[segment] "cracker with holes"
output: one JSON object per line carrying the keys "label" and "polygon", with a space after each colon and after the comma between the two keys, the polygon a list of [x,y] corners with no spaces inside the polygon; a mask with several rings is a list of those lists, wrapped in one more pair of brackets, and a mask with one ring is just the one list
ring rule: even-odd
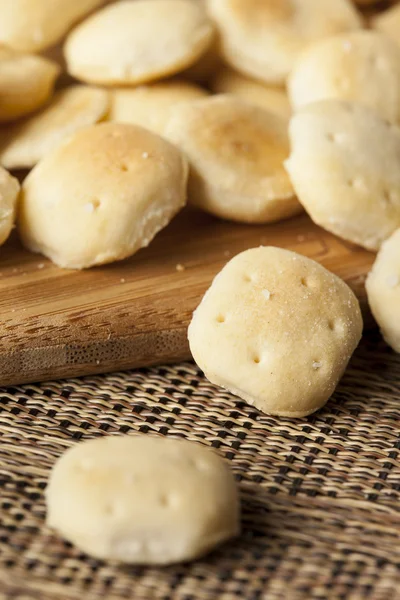
{"label": "cracker with holes", "polygon": [[226,62],[239,71],[268,83],[283,84],[300,52],[308,45],[327,36],[360,28],[362,24],[361,18],[350,0],[206,0],[210,14],[218,26],[221,37],[221,53]]}
{"label": "cracker with holes", "polygon": [[194,313],[188,332],[190,348],[194,359],[210,381],[227,389],[267,414],[292,417],[302,417],[310,414],[322,407],[334,391],[361,336],[362,320],[358,301],[346,283],[317,263],[310,259],[290,251],[273,247],[260,247],[245,251],[233,258],[216,277]]}
{"label": "cracker with holes", "polygon": [[101,4],[105,0],[0,0],[0,41],[16,49],[36,53],[57,43],[67,32],[72,25]]}
{"label": "cracker with holes", "polygon": [[239,497],[234,478],[227,465],[217,454],[208,448],[188,441],[143,435],[139,436],[109,436],[75,445],[62,456],[53,468],[46,491],[48,524],[83,551],[97,558],[117,560],[125,563],[162,565],[191,560],[207,553],[217,545],[239,533]]}
{"label": "cracker with holes", "polygon": [[109,99],[108,94],[105,90],[85,85],[76,85],[57,91],[49,105],[40,111],[25,119],[9,125],[0,129],[0,164],[9,169],[31,168],[41,159],[54,149],[64,138],[81,128],[99,122],[105,115],[109,106]]}
{"label": "cracker with holes", "polygon": [[186,161],[175,147],[160,137],[142,128],[127,124],[104,123],[83,128],[65,140],[35,166],[23,183],[19,215],[19,227],[23,242],[31,251],[43,253],[61,267],[80,269],[124,259],[150,243],[156,233],[164,227],[185,203],[188,168]]}
{"label": "cracker with holes", "polygon": [[111,103],[108,117],[110,121],[130,123],[142,126],[162,136],[174,110],[180,104],[208,96],[206,90],[192,83],[178,80],[173,80],[130,88],[120,88],[110,91]]}
{"label": "cracker with holes", "polygon": [[292,118],[289,128],[292,148],[290,158],[285,164],[298,197],[314,222],[338,236],[371,250],[377,250],[381,245],[400,225],[400,128],[387,122],[369,109],[360,105],[338,100],[327,100],[305,106]]}
{"label": "cracker with holes", "polygon": [[4,169],[0,166],[0,245],[6,241],[12,231],[14,224],[16,215],[17,203],[20,187],[18,180],[12,176]]}
{"label": "cracker with holes", "polygon": [[173,115],[166,129],[166,136],[183,150],[189,159],[192,168],[189,183],[189,199],[193,204],[221,218],[250,223],[265,223],[279,220],[301,212],[301,207],[294,195],[293,189],[283,164],[289,153],[289,143],[287,133],[287,120],[228,95],[211,97],[180,106]]}
{"label": "cracker with holes", "polygon": [[326,99],[341,99],[353,101],[368,106],[384,118],[395,123],[400,122],[400,50],[398,45],[381,33],[370,31],[358,31],[329,38],[313,45],[302,53],[288,80],[288,90],[293,109],[297,110],[307,104]]}
{"label": "cracker with holes", "polygon": [[179,72],[193,64],[207,51],[214,38],[214,29],[201,4],[188,0],[125,0],[103,8],[74,29],[67,39],[65,46],[65,54],[68,70],[71,75],[86,82],[108,85],[135,85],[160,79]]}
{"label": "cracker with holes", "polygon": [[291,112],[290,104],[285,90],[277,86],[272,86],[255,80],[241,74],[225,66],[217,72],[211,82],[211,88],[217,94],[230,94],[239,98],[251,104],[261,107],[286,119],[289,119]]}
{"label": "cracker with holes", "polygon": [[400,353],[400,228],[382,245],[375,262],[366,282],[366,288],[369,304],[372,312],[379,326],[386,341],[395,351]]}
{"label": "cracker with holes", "polygon": [[59,66],[53,61],[42,57],[15,51],[4,46],[0,45],[0,123],[9,122],[26,115],[38,109],[46,103],[52,95],[55,82],[60,70]]}

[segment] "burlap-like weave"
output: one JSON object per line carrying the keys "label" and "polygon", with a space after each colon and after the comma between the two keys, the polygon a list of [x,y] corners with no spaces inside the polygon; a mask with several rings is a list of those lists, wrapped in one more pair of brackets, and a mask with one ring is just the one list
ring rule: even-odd
{"label": "burlap-like weave", "polygon": [[[369,335],[359,348],[337,392],[325,408],[309,418],[294,420],[266,416],[207,382],[194,365],[186,364],[4,389],[0,392],[0,485],[1,489],[0,538],[0,598],[10,600],[86,600],[132,598],[136,600],[234,600],[360,599],[392,600],[400,597],[400,358],[386,348],[376,335]],[[241,487],[243,507],[243,536],[196,563],[166,568],[127,568],[90,559],[54,535],[44,524],[45,510],[43,493],[50,467],[66,448],[79,441],[102,435],[134,434],[138,433],[186,438],[213,447],[229,461]]]}

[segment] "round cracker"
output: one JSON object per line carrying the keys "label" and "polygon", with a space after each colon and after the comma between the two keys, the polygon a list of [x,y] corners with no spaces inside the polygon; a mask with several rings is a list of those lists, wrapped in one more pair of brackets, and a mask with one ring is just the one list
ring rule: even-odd
{"label": "round cracker", "polygon": [[38,52],[60,41],[72,25],[105,1],[103,0],[1,0],[0,7],[0,41],[15,49],[30,52]]}
{"label": "round cracker", "polygon": [[167,125],[176,106],[183,103],[208,96],[207,91],[196,85],[185,81],[172,80],[133,88],[121,88],[110,91],[111,99],[109,117],[110,121],[130,123],[142,126],[160,135],[164,134]]}
{"label": "round cracker", "polygon": [[308,103],[331,98],[349,100],[368,106],[383,117],[392,122],[400,122],[400,48],[383,34],[373,31],[357,31],[326,39],[313,45],[302,53],[288,80],[288,92],[293,108],[297,110]]}
{"label": "round cracker", "polygon": [[188,166],[178,150],[164,139],[142,128],[127,124],[104,123],[80,129],[45,157],[30,173],[23,183],[19,216],[19,226],[23,242],[31,251],[43,253],[61,267],[81,269],[126,258],[150,243],[156,233],[164,227],[185,203]]}
{"label": "round cracker", "polygon": [[106,436],[72,446],[53,466],[46,492],[47,510],[47,522],[80,549],[97,558],[121,561],[126,563],[162,565],[190,560],[205,554],[217,545],[239,533],[239,497],[235,480],[226,463],[209,448],[189,441],[144,435]]}
{"label": "round cracker", "polygon": [[265,413],[291,417],[303,417],[317,410],[327,402],[341,377],[362,333],[362,319],[358,301],[346,283],[314,261],[290,251],[272,247],[260,247],[243,252],[232,259],[216,277],[194,313],[188,332],[190,348],[194,359],[210,381],[225,388],[239,396]]}
{"label": "round cracker", "polygon": [[13,229],[16,215],[17,201],[20,189],[20,186],[18,180],[10,175],[6,170],[0,167],[0,245],[2,245],[7,239]]}
{"label": "round cracker", "polygon": [[380,31],[384,34],[391,38],[395,43],[400,44],[400,5],[395,5],[385,11],[378,14],[372,19],[372,27]]}
{"label": "round cracker", "polygon": [[106,91],[98,88],[82,85],[75,85],[56,92],[51,103],[39,112],[24,120],[5,127],[1,130],[0,145],[0,163],[8,169],[14,169],[29,168],[33,166],[61,142],[67,136],[84,126],[96,123],[102,119],[108,111],[109,103],[109,97]]}
{"label": "round cracker", "polygon": [[215,96],[183,105],[176,110],[166,130],[166,135],[184,151],[192,165],[189,183],[189,201],[214,215],[239,222],[264,223],[276,221],[296,214],[302,210],[294,195],[293,189],[283,164],[289,153],[286,121],[268,112],[230,96]]}
{"label": "round cracker", "polygon": [[56,63],[43,57],[17,52],[4,46],[0,45],[0,123],[9,122],[35,111],[45,104],[52,95],[55,82],[60,70]]}
{"label": "round cracker", "polygon": [[218,26],[221,37],[221,53],[227,63],[243,73],[271,84],[283,84],[300,52],[309,44],[319,39],[345,31],[356,29],[362,27],[362,20],[350,0],[207,0],[208,12]]}
{"label": "round cracker", "polygon": [[366,288],[369,304],[372,312],[380,328],[385,340],[395,351],[400,353],[400,228],[389,239],[384,242],[378,254],[372,269],[366,281]]}
{"label": "round cracker", "polygon": [[286,93],[283,88],[275,86],[270,86],[245,76],[227,67],[225,67],[217,72],[211,83],[211,89],[218,94],[228,94],[236,96],[241,99],[274,113],[288,120],[291,114],[291,107]]}
{"label": "round cracker", "polygon": [[65,46],[65,55],[69,72],[77,78],[88,82],[109,85],[139,84],[153,81],[176,73],[195,63],[208,48],[212,42],[214,29],[202,6],[190,0],[125,0],[104,8],[75,28],[68,37]]}
{"label": "round cracker", "polygon": [[292,151],[286,166],[299,199],[313,220],[319,225],[345,239],[371,250],[377,250],[385,239],[389,237],[400,225],[400,128],[387,122],[366,107],[340,100],[326,100],[306,106],[292,117],[289,127]]}

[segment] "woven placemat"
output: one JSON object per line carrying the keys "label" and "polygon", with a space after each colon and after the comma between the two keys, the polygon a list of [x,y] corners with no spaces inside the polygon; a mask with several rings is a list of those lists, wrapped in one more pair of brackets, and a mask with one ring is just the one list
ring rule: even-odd
{"label": "woven placemat", "polygon": [[[208,383],[192,363],[50,383],[6,388],[0,392],[0,478],[1,482],[0,575],[0,598],[8,600],[86,600],[132,598],[136,600],[231,600],[363,599],[390,600],[400,597],[400,359],[373,334],[361,344],[344,379],[328,406],[309,418],[294,420],[265,416]],[[133,434],[137,433],[186,438],[213,447],[229,461],[240,484],[243,504],[243,536],[194,564],[163,568],[126,568],[90,559],[54,535],[44,524],[45,510],[43,493],[50,468],[63,451],[77,441],[103,435]]]}

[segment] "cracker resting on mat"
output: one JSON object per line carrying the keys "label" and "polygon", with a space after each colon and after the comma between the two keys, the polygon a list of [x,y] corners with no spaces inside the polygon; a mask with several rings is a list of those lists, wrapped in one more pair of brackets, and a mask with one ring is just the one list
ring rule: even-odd
{"label": "cracker resting on mat", "polygon": [[162,565],[195,559],[205,554],[217,545],[239,533],[239,498],[235,480],[226,463],[213,450],[190,441],[143,435],[105,436],[77,444],[68,450],[57,462],[52,471],[46,492],[48,524],[83,551],[98,558],[115,560],[127,563]]}
{"label": "cracker resting on mat", "polygon": [[242,252],[229,261],[216,277],[194,313],[188,331],[189,344],[194,359],[210,381],[227,389],[267,414],[295,417],[302,417],[312,413],[323,406],[332,394],[361,336],[362,330],[362,319],[358,301],[346,283],[316,262],[299,254],[275,247],[259,247]]}

